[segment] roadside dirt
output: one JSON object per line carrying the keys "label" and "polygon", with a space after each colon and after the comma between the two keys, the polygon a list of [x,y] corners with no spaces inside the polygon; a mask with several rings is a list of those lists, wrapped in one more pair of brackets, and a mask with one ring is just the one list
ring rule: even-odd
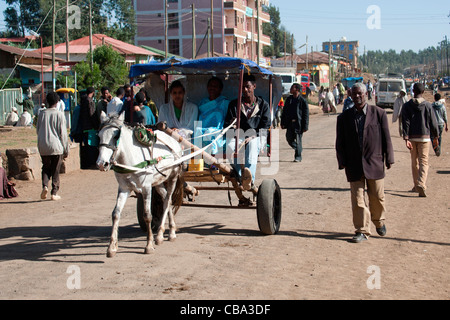
{"label": "roadside dirt", "polygon": [[[450,164],[450,135],[444,133],[442,157],[436,157],[430,150],[430,168],[428,180],[428,198],[421,198],[407,191],[412,187],[409,153],[398,133],[397,124],[392,124],[391,133],[397,161],[386,177],[387,235],[383,238],[375,234],[367,242],[355,244],[348,241],[353,235],[349,187],[343,171],[338,171],[334,149],[336,115],[311,115],[310,129],[304,136],[304,161],[293,164],[293,151],[286,143],[283,130],[279,134],[280,156],[277,173],[272,176],[258,174],[257,185],[264,179],[274,178],[281,185],[283,210],[280,233],[267,237],[259,233],[255,210],[181,208],[176,217],[179,230],[177,240],[159,245],[153,255],[143,255],[146,238],[137,225],[135,197],[129,199],[122,215],[118,255],[112,259],[105,258],[111,229],[111,214],[115,201],[117,185],[113,174],[90,170],[78,171],[62,175],[61,202],[39,201],[41,181],[17,182],[18,198],[0,201],[0,299],[109,299],[190,300],[255,299],[274,300],[331,299],[449,299],[450,274],[447,269],[450,262],[449,222]],[[210,192],[202,191],[197,201],[201,203],[227,205],[228,194],[222,191]],[[72,281],[75,274],[79,275],[80,283]]]}

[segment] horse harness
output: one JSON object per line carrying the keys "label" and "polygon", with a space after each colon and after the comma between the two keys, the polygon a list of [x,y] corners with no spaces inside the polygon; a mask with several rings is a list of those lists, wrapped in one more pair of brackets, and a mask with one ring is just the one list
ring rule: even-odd
{"label": "horse harness", "polygon": [[[114,124],[107,124],[100,129],[108,127],[118,128],[119,132],[116,136],[116,141],[115,145],[107,144],[99,144],[99,147],[104,147],[114,151],[110,159],[110,168],[115,172],[121,174],[125,174],[134,173],[139,170],[144,169],[150,166],[155,166],[155,169],[162,175],[166,177],[156,166],[159,162],[168,158],[173,155],[169,155],[149,160],[146,160],[136,165],[131,168],[123,166],[117,164],[115,160],[117,153],[121,134],[122,126]],[[133,133],[136,139],[142,144],[150,148],[151,155],[153,152],[153,148],[157,140],[161,141],[161,142],[167,146],[173,151],[173,149],[161,140],[157,138],[156,134],[150,129],[143,126],[133,128]]]}

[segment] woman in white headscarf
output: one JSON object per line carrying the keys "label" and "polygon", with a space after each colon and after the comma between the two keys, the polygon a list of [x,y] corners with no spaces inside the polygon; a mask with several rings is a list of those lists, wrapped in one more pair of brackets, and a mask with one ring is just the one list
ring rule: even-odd
{"label": "woman in white headscarf", "polygon": [[169,89],[170,95],[170,103],[160,106],[158,122],[166,122],[168,127],[176,131],[185,138],[190,138],[194,130],[194,125],[198,118],[198,108],[196,104],[186,101],[185,94],[185,89],[181,82],[177,80],[172,83]]}

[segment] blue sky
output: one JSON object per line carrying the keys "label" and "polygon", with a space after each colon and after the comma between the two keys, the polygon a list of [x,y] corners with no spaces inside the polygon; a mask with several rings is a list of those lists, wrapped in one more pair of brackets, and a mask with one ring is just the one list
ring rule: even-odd
{"label": "blue sky", "polygon": [[[362,0],[356,1],[332,0],[324,0],[320,1],[314,0],[270,0],[271,4],[279,8],[282,22],[286,29],[294,34],[298,46],[304,44],[308,34],[308,51],[312,46],[321,50],[322,42],[331,40],[336,41],[345,36],[349,41],[358,40],[360,44],[359,53],[363,54],[365,45],[366,50],[377,50],[386,51],[392,48],[398,52],[411,49],[416,52],[431,46],[437,46],[439,42],[443,40],[445,35],[450,36],[450,0],[408,0]],[[1,20],[0,29],[4,29],[5,24],[2,15],[6,7],[5,0],[0,0],[0,14]],[[297,51],[304,54],[305,46]]]}
{"label": "blue sky", "polygon": [[[363,54],[365,45],[366,50],[377,50],[386,51],[392,49],[398,51],[411,49],[416,52],[431,46],[437,46],[439,42],[443,40],[445,35],[450,36],[450,0],[430,0],[426,1],[411,0],[407,1],[401,0],[369,0],[349,1],[337,0],[333,1],[325,0],[320,1],[314,0],[305,1],[279,0],[270,0],[271,4],[279,8],[282,22],[286,29],[294,34],[298,47],[306,42],[306,35],[308,35],[309,51],[312,45],[316,51],[316,44],[321,51],[323,41],[337,41],[343,37],[350,41],[358,40],[360,42],[359,53]],[[306,48],[302,48],[297,52],[304,53]],[[371,30],[367,25],[368,19],[370,24]],[[373,15],[379,11],[379,15]]]}

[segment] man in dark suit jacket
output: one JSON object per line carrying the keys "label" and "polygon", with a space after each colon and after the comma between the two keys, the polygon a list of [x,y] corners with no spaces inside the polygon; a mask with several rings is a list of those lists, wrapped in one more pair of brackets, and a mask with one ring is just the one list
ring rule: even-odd
{"label": "man in dark suit jacket", "polygon": [[294,162],[302,162],[302,137],[304,132],[308,131],[309,119],[309,108],[308,103],[300,96],[301,88],[299,84],[296,83],[291,86],[291,95],[286,99],[281,120],[281,125],[282,129],[286,129],[286,139],[289,144],[295,151],[294,158]]}
{"label": "man in dark suit jacket", "polygon": [[[386,112],[381,108],[367,104],[367,88],[362,84],[355,84],[352,88],[352,99],[355,107],[344,111],[337,119],[337,131],[336,144],[337,158],[340,170],[344,169],[351,188],[351,194],[353,217],[353,222],[356,230],[352,242],[359,242],[367,240],[370,235],[370,220],[375,224],[377,233],[382,236],[386,235],[385,216],[386,212],[384,190],[385,164],[388,170],[394,162],[394,155]],[[364,195],[366,184],[369,201],[369,207],[366,206]]]}

